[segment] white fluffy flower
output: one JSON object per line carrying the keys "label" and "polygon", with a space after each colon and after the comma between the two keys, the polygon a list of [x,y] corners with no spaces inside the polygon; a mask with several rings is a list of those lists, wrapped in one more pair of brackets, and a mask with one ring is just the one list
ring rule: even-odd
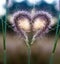
{"label": "white fluffy flower", "polygon": [[23,0],[14,0],[14,1],[19,3],[20,2],[25,1]]}
{"label": "white fluffy flower", "polygon": [[0,7],[0,16],[2,16],[6,14],[6,10],[2,7]]}
{"label": "white fluffy flower", "polygon": [[0,3],[0,16],[1,16],[5,15],[6,11],[4,7],[5,3],[6,5],[6,0],[1,0]]}
{"label": "white fluffy flower", "polygon": [[40,2],[42,0],[27,0],[28,3],[34,5]]}
{"label": "white fluffy flower", "polygon": [[56,1],[56,6],[55,6],[58,11],[60,7],[60,6],[59,2],[60,4],[60,0],[56,0],[55,3]]}
{"label": "white fluffy flower", "polygon": [[2,6],[6,4],[6,0],[1,0],[0,2],[0,6]]}
{"label": "white fluffy flower", "polygon": [[51,4],[56,0],[44,0],[46,3]]}

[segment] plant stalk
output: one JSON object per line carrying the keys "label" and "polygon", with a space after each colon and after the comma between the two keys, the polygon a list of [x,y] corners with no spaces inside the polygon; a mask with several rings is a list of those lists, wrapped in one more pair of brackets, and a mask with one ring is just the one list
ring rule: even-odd
{"label": "plant stalk", "polygon": [[4,22],[1,18],[2,22],[2,27],[3,39],[3,43],[4,55],[4,64],[6,64],[6,21],[4,24]]}
{"label": "plant stalk", "polygon": [[56,33],[54,45],[52,52],[51,58],[50,59],[50,63],[48,64],[53,64],[53,61],[56,49],[59,37],[59,26],[60,18],[60,14],[58,20],[58,21],[56,29]]}

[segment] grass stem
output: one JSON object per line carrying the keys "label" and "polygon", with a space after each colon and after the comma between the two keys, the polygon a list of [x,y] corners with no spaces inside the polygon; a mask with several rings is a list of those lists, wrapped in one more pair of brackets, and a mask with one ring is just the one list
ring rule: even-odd
{"label": "grass stem", "polygon": [[56,30],[55,40],[54,45],[52,52],[51,58],[50,59],[50,63],[48,64],[53,64],[53,61],[56,49],[59,37],[59,26],[60,16],[59,16],[57,25]]}

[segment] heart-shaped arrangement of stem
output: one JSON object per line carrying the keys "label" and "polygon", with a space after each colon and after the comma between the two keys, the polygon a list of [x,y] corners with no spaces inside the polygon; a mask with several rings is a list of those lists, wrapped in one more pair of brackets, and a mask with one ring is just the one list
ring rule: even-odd
{"label": "heart-shaped arrangement of stem", "polygon": [[32,16],[31,17],[31,13],[24,11],[19,11],[13,14],[13,25],[12,26],[14,27],[14,31],[16,31],[18,33],[22,36],[23,36],[24,40],[25,39],[27,46],[29,46],[34,43],[35,39],[40,36],[42,36],[48,32],[49,30],[50,27],[51,29],[51,22],[52,16],[48,13],[43,11],[39,11],[37,12]]}
{"label": "heart-shaped arrangement of stem", "polygon": [[19,11],[13,14],[13,18],[12,22],[13,22],[12,26],[14,27],[14,31],[15,31],[23,37],[26,42],[26,44],[28,48],[28,64],[30,64],[30,60],[31,50],[31,45],[33,44],[37,37],[40,37],[46,34],[49,30],[50,27],[51,29],[51,24],[52,16],[48,13],[43,11],[39,11],[37,12],[33,15],[31,15],[31,13],[24,11]]}

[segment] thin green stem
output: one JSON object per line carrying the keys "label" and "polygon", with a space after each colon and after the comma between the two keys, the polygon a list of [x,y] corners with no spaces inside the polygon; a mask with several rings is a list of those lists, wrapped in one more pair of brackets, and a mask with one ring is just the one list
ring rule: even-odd
{"label": "thin green stem", "polygon": [[2,27],[3,39],[3,43],[4,55],[4,64],[6,64],[6,24],[4,24],[2,19],[1,18],[2,22]]}
{"label": "thin green stem", "polygon": [[50,63],[48,64],[53,64],[53,60],[55,53],[58,41],[59,35],[59,22],[60,16],[59,16],[57,25],[56,32],[55,40],[54,45],[52,52],[51,58],[50,59]]}
{"label": "thin green stem", "polygon": [[7,15],[7,1],[6,3],[6,13],[5,20],[1,19],[2,21],[2,27],[3,39],[3,43],[4,55],[4,64],[6,64],[6,27]]}
{"label": "thin green stem", "polygon": [[28,48],[28,64],[30,64],[30,62],[31,50],[30,45]]}

